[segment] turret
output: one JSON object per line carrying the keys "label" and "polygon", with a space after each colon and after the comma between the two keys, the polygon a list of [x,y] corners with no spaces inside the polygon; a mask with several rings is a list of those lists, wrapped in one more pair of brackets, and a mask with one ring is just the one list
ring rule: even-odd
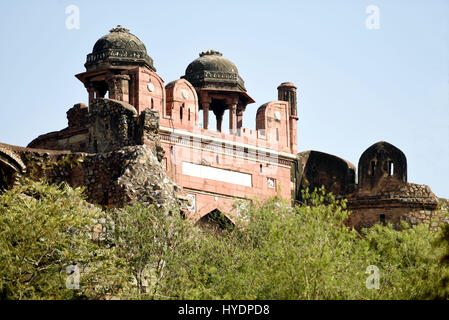
{"label": "turret", "polygon": [[290,140],[290,146],[292,153],[296,153],[298,148],[297,147],[298,143],[297,138],[297,122],[298,118],[297,107],[297,87],[293,83],[289,82],[284,82],[279,85],[277,89],[278,89],[278,100],[288,102],[289,106],[288,110],[289,112],[289,118]]}

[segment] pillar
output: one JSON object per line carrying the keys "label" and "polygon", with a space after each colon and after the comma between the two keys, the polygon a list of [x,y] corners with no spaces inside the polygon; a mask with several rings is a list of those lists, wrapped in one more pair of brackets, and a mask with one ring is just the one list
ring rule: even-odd
{"label": "pillar", "polygon": [[209,109],[210,103],[206,102],[204,103],[202,103],[203,115],[203,128],[207,130],[208,129],[208,125]]}
{"label": "pillar", "polygon": [[216,116],[217,127],[217,131],[222,132],[222,124],[223,120],[224,110],[217,110],[219,111],[214,110],[214,112]]}
{"label": "pillar", "polygon": [[232,133],[234,132],[236,128],[237,119],[236,108],[237,110],[237,105],[236,103],[233,103],[229,104],[229,125],[230,133]]}
{"label": "pillar", "polygon": [[129,102],[129,83],[130,77],[127,75],[114,75],[107,79],[107,80],[109,91],[109,98],[121,101],[128,102]]}
{"label": "pillar", "polygon": [[209,97],[207,92],[200,92],[199,95],[200,100],[202,109],[203,111],[203,128],[207,130],[208,129],[209,111],[211,102],[212,102],[210,98]]}
{"label": "pillar", "polygon": [[87,89],[88,95],[88,105],[91,105],[94,101],[95,99],[95,95],[96,91],[92,83],[91,82],[87,82],[86,84],[85,82],[85,88]]}
{"label": "pillar", "polygon": [[238,129],[242,128],[243,124],[243,114],[245,110],[245,107],[241,105],[238,105],[237,108],[237,129]]}

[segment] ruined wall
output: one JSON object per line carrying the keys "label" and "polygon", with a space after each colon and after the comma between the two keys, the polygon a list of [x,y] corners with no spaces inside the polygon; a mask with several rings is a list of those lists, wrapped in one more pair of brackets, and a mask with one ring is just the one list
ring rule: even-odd
{"label": "ruined wall", "polygon": [[397,179],[384,179],[378,183],[371,193],[367,193],[366,189],[359,189],[355,193],[348,195],[348,209],[352,211],[352,215],[348,221],[350,225],[359,230],[366,227],[370,227],[376,223],[383,222],[390,222],[398,228],[401,221],[405,221],[413,225],[420,223],[425,223],[429,224],[431,229],[436,229],[442,220],[442,216],[436,212],[438,205],[438,199],[433,193],[428,186],[404,182]]}
{"label": "ruined wall", "polygon": [[145,145],[130,146],[114,151],[102,154],[88,155],[84,160],[83,166],[84,183],[87,188],[87,194],[89,198],[100,204],[113,207],[121,207],[126,204],[140,203],[149,204],[155,204],[159,207],[174,208],[178,201],[176,193],[180,192],[180,188],[167,177],[157,157],[150,148]]}
{"label": "ruined wall", "polygon": [[87,152],[88,128],[87,130],[88,122],[88,107],[83,104],[76,104],[67,111],[68,127],[62,130],[41,135],[28,144],[28,148],[56,150],[68,150],[74,152]]}
{"label": "ruined wall", "polygon": [[436,229],[443,220],[442,215],[437,211],[438,200],[427,185],[407,183],[407,164],[405,155],[396,147],[382,140],[368,148],[360,157],[358,171],[358,184],[355,183],[355,166],[347,161],[332,155],[315,151],[302,152],[298,154],[297,169],[291,174],[296,180],[295,199],[301,201],[301,191],[308,187],[310,191],[324,186],[328,192],[347,199],[347,207],[352,212],[346,223],[358,230],[370,227],[377,223],[391,223],[398,228],[403,220],[414,226],[419,223],[427,223],[432,230]]}
{"label": "ruined wall", "polygon": [[[16,157],[22,164],[22,169],[14,169],[16,173],[37,180],[45,179],[51,183],[67,182],[74,187],[85,186],[87,198],[91,202],[110,207],[117,207],[138,202],[146,204],[152,204],[170,210],[178,205],[184,205],[184,199],[180,187],[171,181],[167,176],[160,162],[163,156],[163,150],[158,132],[159,128],[158,111],[147,110],[138,117],[133,111],[128,109],[126,103],[105,99],[99,99],[93,107],[93,111],[89,118],[89,132],[96,140],[97,153],[73,153],[69,151],[59,151],[17,147],[17,146],[2,145],[6,151],[0,151],[0,156]],[[8,163],[0,158],[0,168],[6,167]],[[100,124],[101,119],[105,120],[105,125]],[[132,146],[122,146],[127,143]]]}
{"label": "ruined wall", "polygon": [[354,191],[355,189],[355,167],[351,163],[336,156],[316,151],[306,151],[298,154],[297,183],[296,197],[301,201],[301,190],[308,188],[312,192],[315,188],[319,189],[323,185],[327,192],[331,192],[337,196],[343,196]]}
{"label": "ruined wall", "polygon": [[109,99],[100,98],[90,105],[89,116],[88,152],[93,153],[103,153],[118,149],[124,146],[135,145],[139,143],[140,137],[138,136],[137,111],[133,106],[125,102]]}

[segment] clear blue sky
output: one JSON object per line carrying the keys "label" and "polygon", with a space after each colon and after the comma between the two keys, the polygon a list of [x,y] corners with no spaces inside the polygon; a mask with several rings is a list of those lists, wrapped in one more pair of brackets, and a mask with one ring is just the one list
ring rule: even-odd
{"label": "clear blue sky", "polygon": [[[118,24],[125,26],[145,43],[149,54],[154,60],[158,73],[167,83],[183,75],[186,67],[204,49],[217,49],[236,64],[250,94],[257,102],[247,107],[244,120],[244,127],[255,128],[255,112],[262,103],[277,99],[276,87],[283,81],[293,81],[299,88],[298,102],[299,110],[299,150],[318,150],[343,157],[356,165],[363,151],[377,141],[385,140],[399,147],[407,156],[409,182],[428,184],[438,196],[449,198],[449,0],[409,0],[367,1],[363,0],[295,1],[201,1],[197,0],[183,1],[1,1],[0,42],[1,94],[0,109],[0,142],[24,146],[38,135],[67,127],[66,112],[74,103],[87,102],[87,92],[73,74],[85,71],[83,65],[96,40]],[[66,29],[66,7],[73,4],[80,8],[80,29]],[[379,6],[380,29],[368,30],[365,25],[368,14],[364,11],[369,4]]]}

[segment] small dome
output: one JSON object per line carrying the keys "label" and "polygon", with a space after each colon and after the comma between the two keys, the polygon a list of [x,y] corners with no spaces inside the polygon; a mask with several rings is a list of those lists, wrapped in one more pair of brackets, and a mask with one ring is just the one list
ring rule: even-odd
{"label": "small dome", "polygon": [[185,74],[182,78],[188,80],[196,88],[210,88],[225,89],[241,91],[246,91],[243,80],[239,75],[238,70],[234,63],[227,59],[222,57],[222,53],[214,50],[208,50],[200,53],[198,58],[188,65]]}
{"label": "small dome", "polygon": [[110,30],[110,33],[100,38],[95,44],[93,48],[92,53],[87,55],[87,59],[85,66],[88,71],[97,69],[103,67],[108,64],[112,66],[126,66],[133,65],[146,67],[154,71],[157,71],[154,67],[152,58],[148,56],[145,46],[141,40],[131,33],[127,29],[119,25],[118,26]]}

